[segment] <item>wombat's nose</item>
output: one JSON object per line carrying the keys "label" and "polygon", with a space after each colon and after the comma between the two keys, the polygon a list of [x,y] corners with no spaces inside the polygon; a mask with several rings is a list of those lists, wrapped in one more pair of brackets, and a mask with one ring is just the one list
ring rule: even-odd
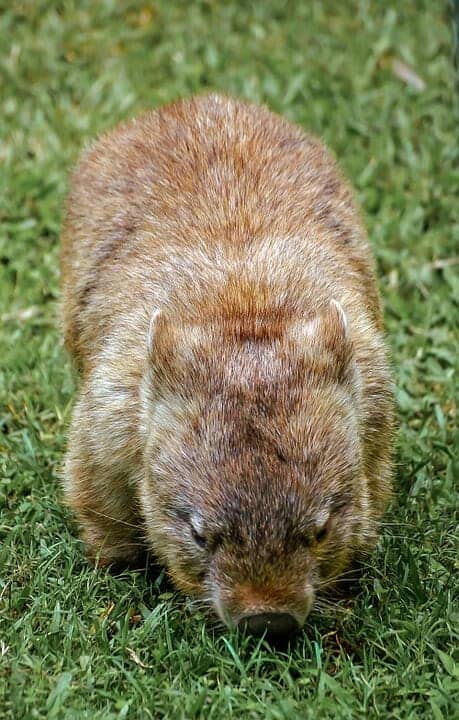
{"label": "wombat's nose", "polygon": [[239,623],[239,627],[255,636],[260,636],[266,633],[266,636],[272,639],[279,639],[286,638],[291,635],[299,629],[299,624],[293,616],[287,613],[268,612],[270,613],[261,613],[243,617]]}

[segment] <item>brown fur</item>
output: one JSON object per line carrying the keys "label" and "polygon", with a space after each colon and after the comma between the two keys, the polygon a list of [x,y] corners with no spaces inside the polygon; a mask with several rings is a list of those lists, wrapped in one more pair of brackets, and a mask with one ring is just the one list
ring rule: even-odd
{"label": "brown fur", "polygon": [[[144,542],[163,561],[178,587],[209,600],[223,619],[233,622],[251,610],[289,610],[303,622],[317,589],[329,583],[358,555],[371,547],[390,492],[392,424],[391,383],[382,333],[382,320],[371,255],[353,196],[323,144],[264,108],[216,95],[181,101],[126,123],[100,139],[83,157],[73,178],[62,242],[63,303],[66,343],[81,369],[82,385],[72,422],[65,472],[65,492],[81,523],[89,554],[107,562],[133,559]],[[328,535],[314,539],[324,526]]]}

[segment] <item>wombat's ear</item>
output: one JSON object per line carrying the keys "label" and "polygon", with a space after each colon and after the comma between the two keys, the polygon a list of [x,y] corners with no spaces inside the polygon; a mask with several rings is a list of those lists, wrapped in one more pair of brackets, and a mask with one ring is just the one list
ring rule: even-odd
{"label": "wombat's ear", "polygon": [[190,325],[184,325],[177,321],[175,317],[161,310],[155,310],[151,317],[146,340],[150,365],[158,387],[162,384],[170,388],[180,387],[182,391],[193,368],[193,351],[201,344],[203,335],[199,327]]}
{"label": "wombat's ear", "polygon": [[171,320],[162,310],[156,309],[152,314],[146,339],[149,362],[157,385],[164,383],[168,385],[172,384],[176,373],[177,363],[177,350],[179,346],[175,325]]}
{"label": "wombat's ear", "polygon": [[175,324],[166,315],[162,310],[156,308],[151,317],[146,340],[149,359],[152,364],[157,370],[159,366],[166,366],[170,365],[174,358],[178,344],[176,334]]}
{"label": "wombat's ear", "polygon": [[345,374],[352,356],[352,345],[349,337],[347,317],[343,308],[337,300],[331,300],[329,304],[314,317],[301,324],[297,324],[295,329],[297,337],[301,344],[306,357],[308,367],[311,371],[324,376],[340,378]]}
{"label": "wombat's ear", "polygon": [[155,341],[157,336],[160,322],[161,309],[155,309],[151,317],[148,331],[147,336],[147,347],[149,355],[152,356],[154,352]]}

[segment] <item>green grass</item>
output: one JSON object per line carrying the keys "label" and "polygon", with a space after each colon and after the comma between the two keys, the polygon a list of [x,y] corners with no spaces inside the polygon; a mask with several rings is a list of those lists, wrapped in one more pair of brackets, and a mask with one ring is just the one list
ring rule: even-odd
{"label": "green grass", "polygon": [[[457,496],[459,434],[456,425],[459,288],[459,167],[452,28],[447,5],[435,0],[412,2],[239,0],[234,2],[158,0],[154,2],[0,1],[0,181],[0,451],[1,455],[0,642],[0,717],[5,718],[224,718],[277,719],[286,718],[427,718],[435,720],[459,717],[459,667],[453,658],[458,626]],[[335,614],[311,616],[305,633],[288,653],[252,644],[234,634],[217,631],[179,595],[172,594],[160,573],[127,572],[116,577],[88,566],[69,514],[61,505],[58,481],[76,383],[58,331],[59,231],[68,175],[82,145],[95,135],[143,109],[211,87],[262,102],[323,137],[338,156],[363,205],[377,260],[396,377],[400,420],[396,493],[383,537],[365,572],[356,597]],[[425,82],[422,91],[396,77],[391,63],[395,58],[410,66]]]}

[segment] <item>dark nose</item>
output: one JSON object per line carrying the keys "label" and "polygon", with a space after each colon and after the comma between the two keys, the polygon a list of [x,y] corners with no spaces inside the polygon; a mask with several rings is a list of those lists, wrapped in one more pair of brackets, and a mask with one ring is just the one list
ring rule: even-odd
{"label": "dark nose", "polygon": [[299,625],[296,619],[288,613],[272,612],[268,613],[262,613],[246,616],[239,621],[239,627],[251,634],[258,637],[266,633],[266,636],[271,639],[279,639],[287,638],[299,629]]}

